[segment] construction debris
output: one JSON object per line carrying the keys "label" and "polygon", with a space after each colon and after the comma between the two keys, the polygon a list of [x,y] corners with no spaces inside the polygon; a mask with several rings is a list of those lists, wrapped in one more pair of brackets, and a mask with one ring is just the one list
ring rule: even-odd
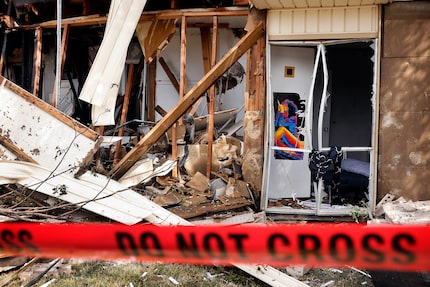
{"label": "construction debris", "polygon": [[393,201],[387,202],[382,205],[386,220],[391,223],[402,224],[430,224],[430,218],[429,214],[430,210],[430,201],[417,201],[415,202],[410,200],[408,201],[401,197],[397,198],[399,199]]}

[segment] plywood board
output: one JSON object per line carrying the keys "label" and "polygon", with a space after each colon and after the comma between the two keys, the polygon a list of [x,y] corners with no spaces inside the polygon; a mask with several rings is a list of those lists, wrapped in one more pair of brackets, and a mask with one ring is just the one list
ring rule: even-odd
{"label": "plywood board", "polygon": [[3,104],[0,107],[0,135],[9,141],[36,162],[41,165],[57,172],[69,171],[70,173],[77,174],[79,170],[85,168],[98,148],[101,142],[101,137],[92,130],[76,121],[8,80],[0,76],[0,98]]}

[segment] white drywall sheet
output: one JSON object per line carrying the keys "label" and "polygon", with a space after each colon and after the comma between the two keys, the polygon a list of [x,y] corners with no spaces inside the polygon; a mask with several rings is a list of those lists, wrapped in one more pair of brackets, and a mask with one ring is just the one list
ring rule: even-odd
{"label": "white drywall sheet", "polygon": [[[0,135],[5,138],[40,165],[55,171],[56,172],[66,172],[75,173],[81,168],[85,167],[97,150],[101,138],[98,134],[41,100],[4,78],[0,78],[1,83],[0,88],[0,98],[2,102],[0,106]],[[15,159],[15,157],[7,157],[7,159]]]}

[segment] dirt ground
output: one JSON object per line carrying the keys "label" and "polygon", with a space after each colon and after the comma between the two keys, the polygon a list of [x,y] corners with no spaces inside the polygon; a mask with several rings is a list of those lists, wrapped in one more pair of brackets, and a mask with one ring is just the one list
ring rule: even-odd
{"label": "dirt ground", "polygon": [[[24,273],[18,274],[12,278],[8,273],[0,274],[0,280],[10,277],[9,283],[1,286],[15,287],[19,286],[62,287],[82,286],[101,287],[111,287],[161,286],[226,286],[235,287],[258,286],[270,286],[265,283],[234,267],[218,266],[207,266],[155,263],[136,263],[105,261],[64,260],[46,273],[36,282],[29,284],[33,279],[38,277],[44,268],[36,264]],[[294,270],[290,268],[281,270],[286,273],[295,271],[289,275],[312,287],[343,287],[366,286],[373,287],[371,279],[365,271],[351,268],[340,269],[330,268],[326,269],[314,268],[298,268]],[[300,271],[305,269],[305,274],[301,276]]]}

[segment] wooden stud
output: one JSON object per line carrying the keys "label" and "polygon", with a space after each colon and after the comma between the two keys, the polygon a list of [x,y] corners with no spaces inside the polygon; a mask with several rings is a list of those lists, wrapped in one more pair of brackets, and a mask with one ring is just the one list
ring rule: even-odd
{"label": "wooden stud", "polygon": [[156,89],[156,75],[157,63],[156,61],[152,61],[152,62],[148,64],[148,107],[147,105],[148,119],[150,121],[155,121],[155,109]]}
{"label": "wooden stud", "polygon": [[[204,73],[206,74],[211,68],[211,50],[210,31],[210,27],[206,26],[204,27],[200,27],[201,41],[202,49],[203,63]],[[191,114],[195,115],[197,110],[199,107],[201,103],[204,98],[202,96],[193,106],[190,112]]]}
{"label": "wooden stud", "polygon": [[33,95],[37,97],[39,92],[40,76],[41,69],[42,55],[42,28],[38,27],[35,31],[35,35],[36,43],[34,52],[34,56],[33,63],[34,61],[33,70]]}
{"label": "wooden stud", "polygon": [[[187,25],[187,19],[184,15],[181,20],[181,45],[180,68],[180,75],[179,96],[180,100],[182,99],[187,90],[186,71],[186,53],[187,37],[186,33]],[[176,138],[177,136],[176,125],[173,125],[172,130],[171,142],[172,148],[172,160],[176,160],[178,156],[177,151],[177,145]],[[172,174],[173,178],[178,176],[178,165],[177,167],[173,169]]]}
{"label": "wooden stud", "polygon": [[[131,94],[132,83],[134,70],[134,66],[135,65],[131,64],[129,66],[127,78],[127,82],[122,109],[120,123],[121,127],[118,131],[118,136],[121,137],[124,135],[124,127],[121,126],[127,121],[127,116],[129,105]],[[116,143],[116,147],[114,155],[114,159],[113,164],[115,165],[119,162],[121,145],[121,140],[120,140]]]}
{"label": "wooden stud", "polygon": [[143,154],[147,152],[150,147],[157,142],[160,137],[188,110],[195,101],[199,99],[208,88],[251,47],[255,44],[255,42],[263,36],[263,23],[259,23],[255,28],[251,30],[228,51],[224,56],[189,92],[169,111],[167,115],[160,120],[137,144],[110,172],[111,176],[115,178],[120,178]]}
{"label": "wooden stud", "polygon": [[159,62],[175,89],[178,93],[179,95],[180,91],[180,85],[174,75],[165,61],[163,57],[160,57],[159,60]]}
{"label": "wooden stud", "polygon": [[189,88],[187,88],[186,66],[187,56],[186,52],[187,40],[186,27],[187,29],[187,17],[183,15],[181,25],[181,47],[180,68],[180,85],[179,94],[181,100]]}
{"label": "wooden stud", "polygon": [[[208,142],[207,161],[206,176],[210,179],[211,175],[212,157],[213,139],[214,129],[214,111],[215,91],[215,87],[213,84],[208,91],[209,99],[208,109],[209,113],[208,114],[209,118],[208,123],[208,134],[207,138]],[[211,54],[211,67],[215,66],[216,62],[217,49],[218,43],[218,17],[214,15],[213,20],[213,24]]]}

